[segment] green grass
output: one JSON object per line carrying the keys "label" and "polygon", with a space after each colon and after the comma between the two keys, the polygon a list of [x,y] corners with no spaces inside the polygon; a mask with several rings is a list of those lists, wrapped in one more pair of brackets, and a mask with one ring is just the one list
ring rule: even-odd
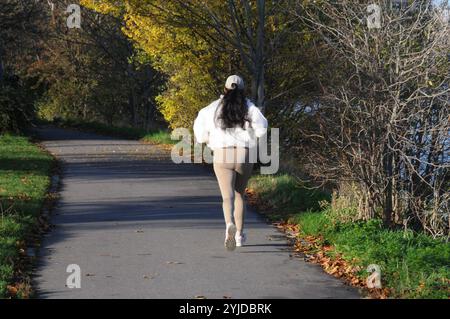
{"label": "green grass", "polygon": [[38,216],[45,198],[50,181],[49,176],[53,161],[51,156],[32,143],[25,137],[6,135],[0,135],[0,297],[6,297],[6,286],[12,282],[14,275],[14,267],[19,255],[19,243],[25,239],[35,224],[36,217]]}
{"label": "green grass", "polygon": [[142,140],[144,142],[159,144],[176,144],[178,140],[172,140],[169,132],[165,130],[152,130],[148,131],[140,128],[113,126],[97,122],[88,122],[84,121],[67,119],[68,120],[63,120],[55,121],[55,124],[63,127],[74,128],[106,135],[125,138],[128,139]]}
{"label": "green grass", "polygon": [[450,244],[442,240],[434,239],[426,235],[409,231],[391,230],[383,228],[381,220],[375,220],[350,223],[340,223],[333,220],[333,212],[329,209],[318,213],[307,212],[296,214],[290,220],[300,225],[301,232],[305,235],[322,236],[325,244],[329,244],[335,247],[335,252],[341,253],[343,258],[355,265],[362,268],[361,275],[366,275],[365,270],[369,264],[378,264],[381,268],[382,284],[392,289],[395,297],[406,298],[448,298],[449,294],[450,264]]}
{"label": "green grass", "polygon": [[172,140],[171,137],[170,133],[166,131],[158,130],[160,131],[157,131],[145,134],[141,139],[141,140],[145,142],[149,142],[157,144],[175,144],[179,142],[178,140]]}
{"label": "green grass", "polygon": [[380,220],[376,220],[346,223],[336,221],[336,212],[329,208],[319,211],[319,201],[326,197],[320,193],[311,193],[298,185],[292,177],[285,175],[276,176],[259,176],[251,179],[249,186],[255,190],[263,201],[267,201],[277,211],[272,217],[283,217],[293,223],[299,224],[302,235],[322,236],[324,244],[335,246],[335,250],[328,254],[334,254],[338,253],[351,264],[361,269],[360,275],[364,277],[369,274],[365,271],[369,264],[378,264],[381,268],[381,277],[383,286],[390,288],[393,293],[393,297],[402,298],[448,298],[450,294],[450,244],[444,240],[434,239],[424,234],[410,231],[384,229]]}
{"label": "green grass", "polygon": [[287,174],[280,174],[276,175],[258,175],[252,176],[247,186],[252,189],[257,193],[260,200],[271,207],[275,208],[269,216],[272,219],[276,219],[288,216],[299,211],[316,211],[320,210],[319,202],[323,200],[329,200],[330,198],[329,194],[316,189],[312,190],[304,187],[293,177]]}

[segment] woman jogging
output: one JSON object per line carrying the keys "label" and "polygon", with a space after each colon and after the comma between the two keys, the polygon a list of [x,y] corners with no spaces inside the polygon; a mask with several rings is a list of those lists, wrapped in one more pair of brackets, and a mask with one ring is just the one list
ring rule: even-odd
{"label": "woman jogging", "polygon": [[225,247],[229,250],[234,250],[236,246],[240,247],[245,243],[244,222],[245,210],[244,193],[247,183],[252,171],[253,165],[249,155],[251,151],[255,150],[257,138],[263,136],[267,130],[267,120],[256,106],[245,96],[243,79],[236,75],[231,75],[226,81],[223,95],[218,99],[200,111],[194,123],[194,132],[197,142],[206,143],[213,151],[213,166],[218,182],[223,202],[223,209],[226,226]]}

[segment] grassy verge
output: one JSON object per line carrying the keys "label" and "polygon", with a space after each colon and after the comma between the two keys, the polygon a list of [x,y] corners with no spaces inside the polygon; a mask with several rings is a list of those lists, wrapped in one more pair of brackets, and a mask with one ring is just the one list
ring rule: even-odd
{"label": "grassy verge", "polygon": [[369,275],[366,271],[369,264],[375,264],[381,266],[381,281],[384,287],[389,288],[389,296],[397,298],[448,298],[450,290],[450,244],[442,240],[435,239],[423,234],[400,230],[389,230],[382,227],[381,221],[373,220],[365,222],[347,223],[337,222],[335,217],[337,212],[328,207],[321,209],[318,202],[324,198],[320,193],[311,194],[309,190],[302,188],[290,177],[286,175],[277,176],[259,176],[251,179],[249,186],[257,196],[259,203],[268,203],[271,212],[276,211],[275,216],[271,213],[272,218],[283,218],[291,224],[298,225],[300,238],[313,237],[319,241],[318,247],[333,247],[322,252],[332,259],[337,257],[342,258],[355,269],[361,278],[365,278]]}
{"label": "grassy verge", "polygon": [[[0,297],[8,297],[8,285],[15,281],[16,267],[24,247],[24,241],[34,228],[45,198],[50,182],[49,177],[53,162],[53,158],[49,154],[30,142],[28,138],[8,135],[0,135],[0,252]],[[26,293],[26,286],[23,291],[16,291],[19,298]]]}
{"label": "grassy verge", "polygon": [[270,213],[266,216],[272,220],[279,220],[291,215],[299,211],[307,211],[309,210],[316,211],[320,209],[320,202],[324,200],[330,200],[330,195],[318,190],[312,190],[305,188],[294,178],[287,174],[280,174],[278,175],[256,175],[251,177],[248,184],[248,188],[254,190],[257,194],[259,206],[263,205],[270,209]]}
{"label": "grassy verge", "polygon": [[[423,234],[410,232],[387,230],[382,227],[381,221],[375,220],[366,222],[350,223],[337,222],[335,216],[343,213],[334,211],[330,208],[324,208],[323,202],[330,199],[329,194],[316,190],[310,190],[304,187],[289,175],[285,174],[271,176],[253,176],[249,183],[249,187],[258,199],[253,203],[260,207],[271,220],[286,219],[289,223],[300,226],[299,236],[304,238],[315,237],[315,247],[333,247],[322,252],[329,258],[342,258],[349,265],[355,269],[359,277],[364,278],[369,274],[365,271],[369,264],[378,264],[381,268],[382,285],[390,289],[390,296],[400,298],[449,298],[450,270],[448,266],[450,258],[450,245],[444,241],[433,239]],[[111,127],[103,124],[92,122],[85,122],[65,121],[61,126],[71,127],[103,134],[139,140],[157,144],[173,144],[178,142],[170,139],[170,134],[165,131],[144,132],[144,130],[126,127]]]}
{"label": "grassy verge", "polygon": [[167,145],[176,144],[178,141],[171,139],[170,132],[163,130],[152,130],[148,131],[143,129],[130,127],[111,126],[97,122],[88,122],[76,120],[61,120],[55,122],[56,125],[63,127],[73,128],[111,136],[140,140],[144,142],[156,144],[163,144]]}

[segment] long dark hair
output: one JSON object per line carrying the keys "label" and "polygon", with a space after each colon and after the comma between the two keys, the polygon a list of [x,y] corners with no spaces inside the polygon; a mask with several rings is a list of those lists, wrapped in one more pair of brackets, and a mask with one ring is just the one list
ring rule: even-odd
{"label": "long dark hair", "polygon": [[248,122],[248,112],[247,101],[244,90],[239,89],[236,87],[233,89],[224,89],[224,94],[219,106],[216,110],[216,124],[223,129],[230,128],[234,128],[238,127],[243,128],[247,120]]}

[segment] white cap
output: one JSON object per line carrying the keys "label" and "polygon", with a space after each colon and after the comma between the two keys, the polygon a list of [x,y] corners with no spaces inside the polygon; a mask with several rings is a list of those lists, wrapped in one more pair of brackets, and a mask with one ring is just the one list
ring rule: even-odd
{"label": "white cap", "polygon": [[225,88],[231,90],[233,89],[233,84],[235,84],[237,88],[243,90],[244,88],[244,82],[242,78],[240,76],[236,75],[232,75],[228,77],[225,84]]}

